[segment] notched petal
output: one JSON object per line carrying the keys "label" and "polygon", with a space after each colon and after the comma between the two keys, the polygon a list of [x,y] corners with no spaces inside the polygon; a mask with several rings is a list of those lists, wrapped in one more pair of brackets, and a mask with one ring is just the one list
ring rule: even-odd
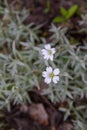
{"label": "notched petal", "polygon": [[55,76],[53,77],[53,81],[56,85],[59,80],[59,76]]}
{"label": "notched petal", "polygon": [[53,60],[53,55],[52,55],[49,57],[52,62]]}
{"label": "notched petal", "polygon": [[49,44],[45,45],[45,49],[49,50],[50,48],[51,50],[51,46],[52,45]]}
{"label": "notched petal", "polygon": [[52,54],[55,54],[56,51],[55,48],[50,49],[52,50]]}
{"label": "notched petal", "polygon": [[55,75],[59,75],[60,71],[57,67],[56,70],[55,68],[53,72],[54,74]]}
{"label": "notched petal", "polygon": [[47,73],[52,73],[52,67],[47,67],[46,69]]}
{"label": "notched petal", "polygon": [[44,82],[45,80],[45,83],[50,84],[51,80],[51,78],[45,78]]}
{"label": "notched petal", "polygon": [[42,76],[45,77],[47,76],[47,72],[45,70],[43,73],[42,71]]}

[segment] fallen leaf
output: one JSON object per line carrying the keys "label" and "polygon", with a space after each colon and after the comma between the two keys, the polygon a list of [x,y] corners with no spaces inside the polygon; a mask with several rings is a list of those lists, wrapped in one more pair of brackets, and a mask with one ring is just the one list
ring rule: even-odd
{"label": "fallen leaf", "polygon": [[29,108],[29,113],[33,119],[39,122],[39,123],[44,125],[48,125],[48,115],[43,105],[44,104],[31,104]]}

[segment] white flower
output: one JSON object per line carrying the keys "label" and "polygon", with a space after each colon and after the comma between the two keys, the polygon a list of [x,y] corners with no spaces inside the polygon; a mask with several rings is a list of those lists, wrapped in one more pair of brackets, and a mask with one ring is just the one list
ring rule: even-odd
{"label": "white flower", "polygon": [[55,52],[55,48],[51,48],[51,46],[52,45],[48,44],[47,45],[46,44],[44,48],[46,48],[41,50],[42,54],[44,57],[44,59],[48,59],[46,60],[51,59],[49,60],[53,61],[53,55],[54,55],[56,51]]}
{"label": "white flower", "polygon": [[57,68],[53,70],[52,67],[48,67],[47,66],[46,71],[42,72],[42,76],[46,79],[45,80],[44,79],[45,83],[50,84],[52,80],[53,82],[54,83],[56,84],[59,80],[59,76],[60,70]]}

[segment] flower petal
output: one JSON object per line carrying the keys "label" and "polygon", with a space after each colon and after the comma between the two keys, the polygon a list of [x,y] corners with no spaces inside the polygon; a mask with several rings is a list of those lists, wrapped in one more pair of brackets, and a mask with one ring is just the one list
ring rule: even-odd
{"label": "flower petal", "polygon": [[52,73],[52,67],[47,67],[46,70],[48,74]]}
{"label": "flower petal", "polygon": [[53,55],[50,55],[49,58],[52,62],[53,60]]}
{"label": "flower petal", "polygon": [[55,54],[56,51],[55,48],[50,49],[52,50],[52,54]]}
{"label": "flower petal", "polygon": [[44,58],[45,59],[49,60],[47,59],[49,59],[48,51],[44,49],[41,50],[41,51]]}
{"label": "flower petal", "polygon": [[55,74],[53,75],[57,75],[61,72],[60,71],[57,67],[56,69],[54,69],[53,73]]}
{"label": "flower petal", "polygon": [[52,49],[51,48],[50,44],[46,44],[48,45],[45,45],[45,49],[50,50],[48,49]]}
{"label": "flower petal", "polygon": [[43,49],[41,51],[43,55],[46,55],[47,54],[47,50]]}
{"label": "flower petal", "polygon": [[55,76],[53,77],[53,81],[56,85],[59,80],[59,76]]}
{"label": "flower petal", "polygon": [[45,80],[45,83],[49,84],[51,82],[51,78],[45,78],[44,82]]}
{"label": "flower petal", "polygon": [[45,77],[49,76],[48,75],[46,71],[44,71],[43,73],[42,71],[42,76]]}
{"label": "flower petal", "polygon": [[49,55],[44,55],[44,59],[48,59],[47,60],[49,59]]}

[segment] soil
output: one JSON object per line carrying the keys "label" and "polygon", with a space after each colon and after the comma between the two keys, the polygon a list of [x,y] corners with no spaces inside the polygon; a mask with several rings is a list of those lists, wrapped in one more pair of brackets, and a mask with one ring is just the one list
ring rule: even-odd
{"label": "soil", "polygon": [[63,120],[63,114],[57,110],[57,108],[45,97],[40,94],[36,91],[33,91],[29,93],[29,94],[31,98],[32,103],[30,104],[24,104],[16,106],[12,106],[11,110],[10,112],[6,111],[5,114],[6,115],[5,120],[7,124],[9,124],[7,128],[6,126],[6,130],[35,130],[39,129],[37,130],[67,130],[65,129],[70,130],[74,129],[73,128],[73,126],[70,120],[67,120],[65,123]]}
{"label": "soil", "polygon": [[[55,105],[50,102],[46,97],[41,95],[39,91],[33,91],[29,93],[32,103],[30,104],[24,104],[13,106],[12,104],[11,111],[9,112],[6,110],[4,110],[6,117],[3,119],[6,124],[8,124],[5,129],[6,130],[73,130],[73,126],[71,122],[71,116],[68,120],[64,121],[63,120],[63,113],[62,113],[58,111],[58,107],[62,105],[63,106],[67,104],[65,103],[60,103]],[[50,0],[50,6],[49,10],[45,10],[47,9],[47,0],[8,0],[9,2],[9,6],[10,8],[14,8],[14,10],[21,10],[21,9],[23,6],[31,11],[29,15],[24,22],[24,24],[28,24],[32,22],[36,25],[42,24],[43,25],[42,30],[42,34],[40,35],[44,35],[47,39],[49,39],[48,35],[50,34],[46,33],[47,32],[52,22],[54,17],[60,15],[60,7],[65,7],[66,9],[75,4],[78,4],[81,10],[83,4],[85,8],[80,11],[85,12],[86,9],[87,11],[87,7],[85,7],[85,2],[86,4],[87,0]],[[77,31],[80,27],[79,23],[78,25],[78,19],[79,21],[80,17],[79,15],[75,15],[70,19],[69,24],[62,24],[62,26],[70,26],[69,33],[70,36],[81,42],[85,37],[86,39],[86,32],[82,33],[78,33]],[[1,19],[1,15],[0,17]]]}
{"label": "soil", "polygon": [[[70,117],[65,121],[63,120],[64,114],[59,111],[58,112],[58,108],[62,106],[63,107],[67,105],[68,105],[67,102],[58,103],[54,105],[54,104],[49,101],[46,97],[41,95],[39,91],[35,90],[28,93],[31,98],[31,104],[24,104],[13,106],[15,105],[11,105],[11,110],[9,113],[6,109],[4,110],[5,116],[3,119],[4,120],[5,124],[9,124],[4,127],[6,128],[1,130],[38,130],[36,129],[41,130],[73,130],[73,125],[71,121],[72,117]],[[87,102],[87,100],[85,99],[81,100],[77,100],[74,104],[74,106],[78,106],[83,105]]]}

